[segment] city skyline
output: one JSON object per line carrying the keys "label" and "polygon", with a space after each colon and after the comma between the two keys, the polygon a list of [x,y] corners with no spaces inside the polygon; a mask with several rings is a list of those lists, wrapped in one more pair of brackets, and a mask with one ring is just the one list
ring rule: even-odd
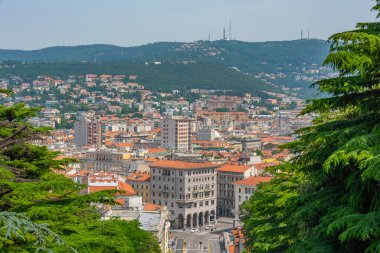
{"label": "city skyline", "polygon": [[[290,0],[279,2],[273,0],[265,1],[259,0],[255,1],[239,0],[233,2],[225,0],[221,1],[211,0],[206,2],[198,0],[185,1],[163,0],[159,3],[147,0],[137,1],[127,1],[113,0],[112,3],[98,0],[67,1],[61,2],[56,1],[48,2],[37,0],[33,1],[17,0],[13,1],[0,0],[0,31],[5,35],[0,42],[0,48],[29,50],[53,46],[65,46],[91,44],[112,44],[120,46],[133,46],[162,41],[170,41],[187,42],[206,39],[217,40],[223,38],[223,29],[226,29],[226,36],[235,39],[245,41],[260,41],[289,40],[300,39],[302,30],[305,39],[309,32],[311,38],[327,39],[329,35],[345,30],[353,29],[357,22],[375,20],[375,13],[368,14],[374,2],[370,0],[363,1],[355,0],[337,0],[332,2],[311,0],[304,1]],[[229,31],[229,25],[230,19],[232,28],[231,37]],[[339,14],[335,11],[339,7]]]}

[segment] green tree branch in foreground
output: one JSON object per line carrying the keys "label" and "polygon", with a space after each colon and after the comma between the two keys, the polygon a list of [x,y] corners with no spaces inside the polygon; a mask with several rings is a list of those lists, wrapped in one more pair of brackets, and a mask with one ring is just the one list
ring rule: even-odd
{"label": "green tree branch in foreground", "polygon": [[[336,34],[330,37],[331,49],[325,63],[334,67],[341,74],[336,78],[322,80],[316,84],[321,92],[331,93],[330,97],[310,101],[303,113],[314,113],[318,115],[311,126],[298,131],[300,138],[296,141],[285,146],[296,152],[296,157],[286,164],[271,170],[275,177],[271,182],[260,185],[250,200],[246,202],[242,208],[242,215],[248,239],[247,252],[310,252],[337,253],[380,252],[380,114],[379,110],[380,98],[380,23],[359,23],[356,30]],[[380,11],[380,4],[377,0],[374,10]]]}
{"label": "green tree branch in foreground", "polygon": [[71,159],[55,160],[58,153],[49,151],[46,147],[31,145],[32,141],[43,137],[50,133],[47,128],[35,128],[24,121],[29,117],[35,115],[36,109],[27,108],[22,104],[9,107],[0,106],[0,252],[129,252],[144,252],[148,253],[161,252],[158,243],[151,233],[141,230],[137,221],[128,222],[116,220],[112,221],[101,221],[100,211],[90,204],[94,202],[114,204],[114,197],[115,191],[103,191],[83,196],[78,193],[82,186],[59,174],[54,173],[51,169],[58,169],[72,161]]}

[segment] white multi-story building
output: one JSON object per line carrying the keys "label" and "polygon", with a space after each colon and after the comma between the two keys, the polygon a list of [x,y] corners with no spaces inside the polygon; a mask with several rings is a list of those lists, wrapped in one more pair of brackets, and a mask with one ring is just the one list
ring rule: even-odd
{"label": "white multi-story building", "polygon": [[239,208],[242,203],[250,198],[254,191],[257,187],[257,185],[263,182],[267,182],[271,180],[271,177],[263,177],[257,176],[259,177],[251,177],[241,180],[234,182],[233,181],[234,189],[234,214],[236,219],[239,219],[239,215],[240,213]]}
{"label": "white multi-story building", "polygon": [[82,170],[99,171],[113,172],[123,174],[127,174],[129,167],[128,159],[124,159],[123,154],[118,152],[104,151],[96,151],[92,152],[87,152],[84,158],[80,158],[80,166]]}
{"label": "white multi-story building", "polygon": [[165,206],[170,210],[171,217],[170,219],[173,226],[178,228],[191,227],[198,227],[206,224],[215,223],[216,219],[217,189],[217,179],[216,170],[218,165],[210,163],[193,163],[180,161],[166,160],[153,162],[150,166],[151,175],[150,182],[150,198],[152,203]]}
{"label": "white multi-story building", "polygon": [[178,116],[173,116],[171,117],[165,118],[161,120],[161,146],[167,148],[173,149],[179,151],[188,151],[190,144],[190,134],[191,120],[187,118]]}
{"label": "white multi-story building", "polygon": [[75,138],[74,141],[77,147],[90,146],[99,147],[101,144],[101,127],[100,122],[96,116],[92,114],[80,114],[82,115],[78,115],[77,119],[74,123]]}
{"label": "white multi-story building", "polygon": [[234,186],[233,182],[240,180],[246,179],[246,178],[254,176],[256,172],[253,165],[225,165],[217,169],[217,177],[218,193],[217,214],[221,216],[225,216],[232,217],[234,216],[235,205]]}

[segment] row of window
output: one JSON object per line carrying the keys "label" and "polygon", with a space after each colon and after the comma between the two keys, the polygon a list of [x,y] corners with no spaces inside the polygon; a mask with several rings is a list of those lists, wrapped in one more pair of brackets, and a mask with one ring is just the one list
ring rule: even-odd
{"label": "row of window", "polygon": [[[195,175],[207,174],[214,173],[214,170],[212,169],[198,169],[200,170],[187,171],[187,174],[188,176]],[[162,174],[164,170],[165,171],[168,171],[165,169],[157,169],[153,168],[152,170],[152,174]],[[178,176],[183,176],[184,174],[184,172],[182,171],[178,171]],[[172,170],[173,175],[175,174],[174,170],[173,172]],[[233,180],[235,181],[239,180],[238,178],[237,180]],[[214,177],[211,178],[214,179]]]}

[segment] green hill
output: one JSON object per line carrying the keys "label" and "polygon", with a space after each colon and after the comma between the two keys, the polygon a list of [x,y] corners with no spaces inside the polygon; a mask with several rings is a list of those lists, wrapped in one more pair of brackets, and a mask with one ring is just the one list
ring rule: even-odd
{"label": "green hill", "polygon": [[292,66],[302,66],[302,64],[316,64],[320,65],[328,52],[329,46],[326,41],[318,40],[302,40],[267,42],[254,42],[232,41],[218,40],[220,41],[199,41],[190,43],[164,42],[155,43],[134,47],[121,47],[110,45],[89,45],[77,46],[53,47],[30,51],[14,50],[4,50],[0,49],[0,62],[6,60],[10,60],[26,62],[49,62],[108,61],[134,60],[143,61],[158,60],[163,61],[186,60],[190,60],[206,62],[219,62],[231,67],[236,67],[245,72],[252,73],[257,73],[262,71],[271,72],[280,68],[285,70],[292,69]]}
{"label": "green hill", "polygon": [[255,78],[251,75],[244,74],[236,70],[219,63],[210,63],[204,62],[188,63],[170,62],[159,64],[150,63],[128,62],[90,62],[84,63],[80,62],[70,63],[43,63],[17,64],[11,68],[0,68],[0,77],[9,77],[15,75],[20,76],[25,82],[32,82],[38,76],[46,75],[53,76],[58,76],[62,78],[66,78],[70,75],[75,75],[79,76],[91,73],[98,74],[112,74],[137,75],[137,82],[145,85],[147,89],[162,91],[169,91],[173,89],[177,89],[181,90],[191,88],[224,89],[232,90],[238,94],[242,94],[246,92],[255,93],[262,90],[267,91],[274,91],[281,92],[281,90]]}
{"label": "green hill", "polygon": [[[14,74],[25,75],[22,70],[38,75],[45,74],[51,75],[63,72],[70,74],[80,73],[84,74],[93,72],[100,73],[131,73],[139,75],[146,86],[178,89],[184,87],[199,87],[209,88],[222,87],[226,89],[236,89],[236,85],[247,87],[241,90],[273,90],[273,86],[266,84],[262,81],[255,79],[253,75],[265,74],[282,75],[283,77],[270,78],[259,76],[264,80],[280,86],[295,87],[307,87],[325,73],[311,74],[310,69],[315,69],[320,67],[329,50],[329,44],[323,40],[308,40],[281,41],[271,42],[250,42],[221,40],[217,41],[198,41],[189,43],[169,42],[162,42],[133,47],[121,47],[110,45],[93,45],[53,47],[30,51],[14,50],[0,50],[0,62],[9,60],[29,63],[25,65],[18,64]],[[145,67],[142,63],[160,61],[161,65]],[[298,93],[305,95],[310,93],[314,96],[314,91],[310,89],[304,89]],[[186,62],[197,63],[194,65],[185,65]],[[297,79],[298,76],[303,76],[307,79]],[[67,62],[64,64],[53,64]],[[230,73],[233,77],[226,75]]]}

